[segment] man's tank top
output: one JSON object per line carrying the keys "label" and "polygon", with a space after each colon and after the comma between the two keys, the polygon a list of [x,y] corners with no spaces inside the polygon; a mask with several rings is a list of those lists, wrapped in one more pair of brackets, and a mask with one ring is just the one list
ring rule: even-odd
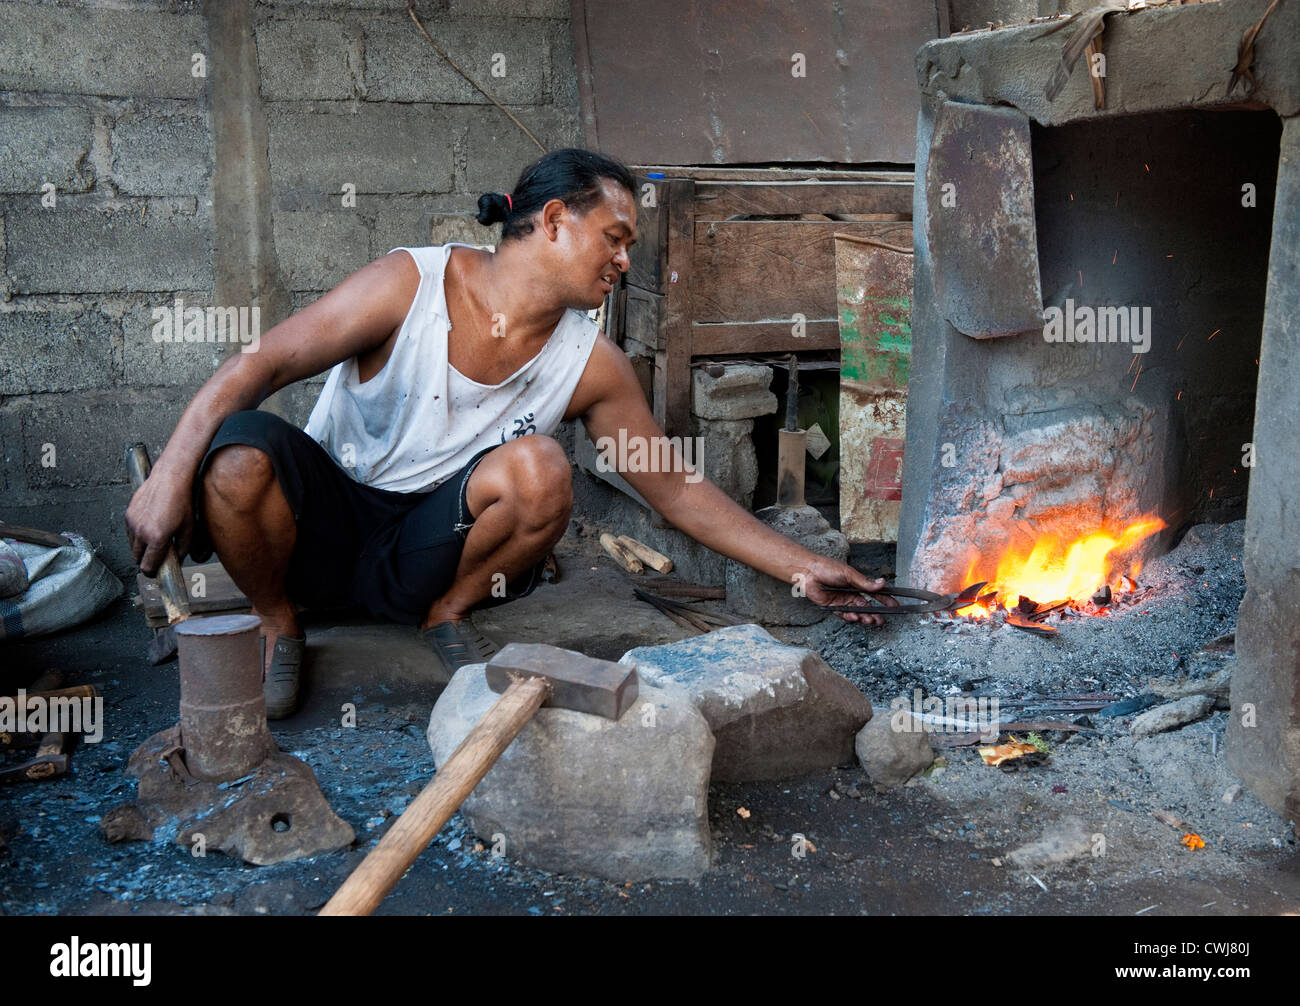
{"label": "man's tank top", "polygon": [[448,363],[449,320],[444,293],[444,272],[453,243],[440,246],[393,249],[410,253],[421,273],[418,290],[383,368],[368,381],[360,383],[355,356],[334,366],[304,429],[358,482],[385,490],[401,492],[430,492],[464,466],[479,450],[525,435],[555,433],[581,377],[600,330],[585,314],[568,309],[539,353],[503,382],[485,386],[462,375]]}

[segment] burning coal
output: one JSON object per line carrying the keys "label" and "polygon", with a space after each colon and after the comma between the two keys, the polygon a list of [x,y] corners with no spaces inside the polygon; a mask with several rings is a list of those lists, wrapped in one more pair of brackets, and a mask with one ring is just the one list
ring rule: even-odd
{"label": "burning coal", "polygon": [[969,565],[962,583],[987,580],[988,586],[978,603],[961,608],[956,614],[970,616],[989,615],[1000,608],[1009,611],[1022,607],[1022,598],[1033,600],[1041,611],[1044,605],[1073,602],[1084,605],[1101,592],[1120,594],[1131,591],[1141,563],[1123,566],[1125,558],[1138,544],[1167,527],[1165,521],[1150,514],[1118,531],[1100,530],[1070,541],[1047,535],[1038,537],[1028,552],[1010,547],[992,561],[977,556]]}

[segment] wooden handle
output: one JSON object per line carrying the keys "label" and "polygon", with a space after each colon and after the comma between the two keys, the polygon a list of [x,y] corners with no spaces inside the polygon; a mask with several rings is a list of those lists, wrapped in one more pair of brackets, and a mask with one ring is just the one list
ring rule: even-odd
{"label": "wooden handle", "polygon": [[[155,579],[159,589],[169,624],[174,624],[191,616],[188,593],[180,561],[176,553],[174,545],[169,543],[163,560]],[[136,443],[126,450],[126,464],[133,490],[138,490],[148,477],[151,470],[151,463],[146,446],[142,443]]]}
{"label": "wooden handle", "polygon": [[549,682],[541,676],[515,680],[438,770],[434,779],[425,787],[318,914],[322,916],[370,915],[442,828],[542,704],[549,691]]}

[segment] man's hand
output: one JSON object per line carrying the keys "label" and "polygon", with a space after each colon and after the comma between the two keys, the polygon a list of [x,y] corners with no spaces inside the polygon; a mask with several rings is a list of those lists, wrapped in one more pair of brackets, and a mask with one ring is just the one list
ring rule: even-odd
{"label": "man's hand", "polygon": [[[871,579],[847,564],[826,559],[807,562],[803,569],[794,575],[802,583],[804,595],[812,602],[819,605],[865,605],[861,593],[872,594],[885,586],[884,579]],[[846,621],[874,625],[884,625],[884,616],[873,614],[857,614],[850,612],[835,612],[838,616]],[[895,606],[899,603],[887,594],[870,598],[872,602]]]}
{"label": "man's hand", "polygon": [[133,557],[144,574],[151,577],[156,574],[165,556],[168,545],[175,541],[178,558],[182,560],[187,552],[193,528],[193,516],[189,483],[178,484],[166,478],[165,473],[155,469],[134,494],[126,511],[126,530]]}

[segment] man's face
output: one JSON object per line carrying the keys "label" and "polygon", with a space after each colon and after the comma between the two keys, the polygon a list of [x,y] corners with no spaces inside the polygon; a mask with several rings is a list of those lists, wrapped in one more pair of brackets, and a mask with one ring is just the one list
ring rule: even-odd
{"label": "man's face", "polygon": [[566,306],[586,310],[600,307],[606,296],[630,266],[629,248],[637,240],[635,203],[632,194],[612,180],[601,179],[601,198],[583,214],[564,213],[561,221],[555,251],[561,259],[558,283],[562,299]]}

